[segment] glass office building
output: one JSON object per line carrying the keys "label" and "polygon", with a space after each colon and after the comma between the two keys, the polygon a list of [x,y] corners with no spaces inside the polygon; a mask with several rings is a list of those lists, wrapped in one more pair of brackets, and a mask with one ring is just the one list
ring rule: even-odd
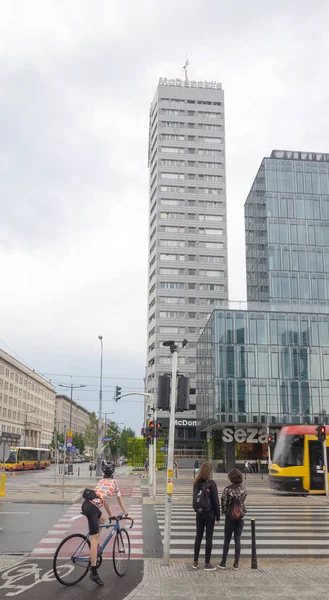
{"label": "glass office building", "polygon": [[247,297],[249,301],[278,303],[286,302],[327,304],[329,297],[329,154],[280,151],[274,149],[269,158],[263,159],[245,204],[246,261],[247,273]]}
{"label": "glass office building", "polygon": [[227,458],[231,455],[231,467],[233,459],[265,459],[267,455],[266,435],[267,425],[274,430],[287,423],[310,424],[322,421],[329,423],[329,313],[328,307],[314,306],[303,307],[291,305],[278,307],[248,303],[248,310],[231,309],[231,305],[213,312],[199,340],[197,347],[197,387],[198,391],[197,418],[201,430],[210,432],[214,442],[212,459],[225,458],[225,445]]}

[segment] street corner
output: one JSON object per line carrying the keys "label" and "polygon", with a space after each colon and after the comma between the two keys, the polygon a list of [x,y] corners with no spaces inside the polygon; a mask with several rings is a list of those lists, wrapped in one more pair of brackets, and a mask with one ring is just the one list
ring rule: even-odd
{"label": "street corner", "polygon": [[[97,587],[97,598],[107,598],[111,592],[111,600],[122,600],[136,588],[142,582],[144,571],[144,565],[143,560],[134,560],[130,562],[129,569],[125,577],[119,578],[113,570],[112,561],[105,560],[99,570],[100,577],[104,580],[104,587],[96,586],[89,578],[89,572],[77,585],[67,586],[60,583],[55,576],[51,560],[37,559],[27,557],[23,562],[5,567],[0,573],[0,598],[21,597],[25,600],[58,600],[58,598],[70,598],[70,600],[78,600],[90,598],[90,594],[94,594]],[[68,560],[63,560],[60,570],[60,576],[70,583],[75,566]]]}

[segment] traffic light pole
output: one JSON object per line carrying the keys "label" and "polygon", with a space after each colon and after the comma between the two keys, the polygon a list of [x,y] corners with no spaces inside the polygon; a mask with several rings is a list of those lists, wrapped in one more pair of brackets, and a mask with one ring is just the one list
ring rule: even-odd
{"label": "traffic light pole", "polygon": [[153,443],[153,499],[155,499],[156,495],[156,458],[157,438],[157,416],[155,406],[154,407],[154,415],[155,433]]}
{"label": "traffic light pole", "polygon": [[175,422],[176,393],[177,381],[178,348],[178,343],[172,343],[170,347],[172,358],[171,396],[170,407],[170,414],[169,429],[168,444],[167,467],[167,495],[165,507],[165,517],[164,538],[163,561],[164,565],[169,565],[170,555],[171,516],[171,511],[172,505],[171,501],[173,484],[173,470],[174,448]]}
{"label": "traffic light pole", "polygon": [[153,483],[153,449],[154,439],[152,439],[150,444],[149,447],[149,485],[152,485]]}
{"label": "traffic light pole", "polygon": [[324,470],[325,480],[325,486],[326,496],[327,498],[329,497],[329,493],[328,474],[328,462],[327,455],[326,438],[322,443],[323,456],[325,471]]}

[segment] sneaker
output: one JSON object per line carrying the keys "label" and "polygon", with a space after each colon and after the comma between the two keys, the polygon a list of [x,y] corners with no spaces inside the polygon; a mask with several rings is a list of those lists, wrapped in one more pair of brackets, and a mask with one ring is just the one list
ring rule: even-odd
{"label": "sneaker", "polygon": [[222,562],[218,564],[218,568],[220,569],[224,569],[222,570],[226,569],[226,564],[223,562]]}
{"label": "sneaker", "polygon": [[198,562],[194,561],[192,565],[193,570],[194,569],[198,569]]}
{"label": "sneaker", "polygon": [[207,571],[212,571],[217,570],[215,569],[217,568],[210,563],[206,564],[205,563],[204,570]]}
{"label": "sneaker", "polygon": [[235,560],[233,565],[233,569],[235,570],[239,570],[239,561],[237,560]]}
{"label": "sneaker", "polygon": [[102,586],[104,585],[104,583],[100,578],[98,572],[95,576],[91,571],[89,578],[90,576],[91,581],[95,582],[97,585]]}

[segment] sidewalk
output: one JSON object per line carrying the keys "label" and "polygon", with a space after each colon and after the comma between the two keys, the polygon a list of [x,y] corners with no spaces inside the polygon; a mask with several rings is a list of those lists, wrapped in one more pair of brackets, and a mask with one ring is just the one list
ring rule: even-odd
{"label": "sidewalk", "polygon": [[150,600],[150,598],[165,600],[197,600],[216,597],[220,600],[243,600],[251,598],[263,600],[271,600],[281,598],[296,600],[319,597],[324,600],[329,599],[329,572],[328,565],[324,564],[311,566],[269,566],[256,570],[245,567],[235,572],[231,567],[224,571],[218,570],[207,573],[201,569],[193,570],[191,565],[178,562],[173,562],[168,568],[162,564],[162,560],[149,559],[144,561],[144,575],[143,580],[125,600]]}

